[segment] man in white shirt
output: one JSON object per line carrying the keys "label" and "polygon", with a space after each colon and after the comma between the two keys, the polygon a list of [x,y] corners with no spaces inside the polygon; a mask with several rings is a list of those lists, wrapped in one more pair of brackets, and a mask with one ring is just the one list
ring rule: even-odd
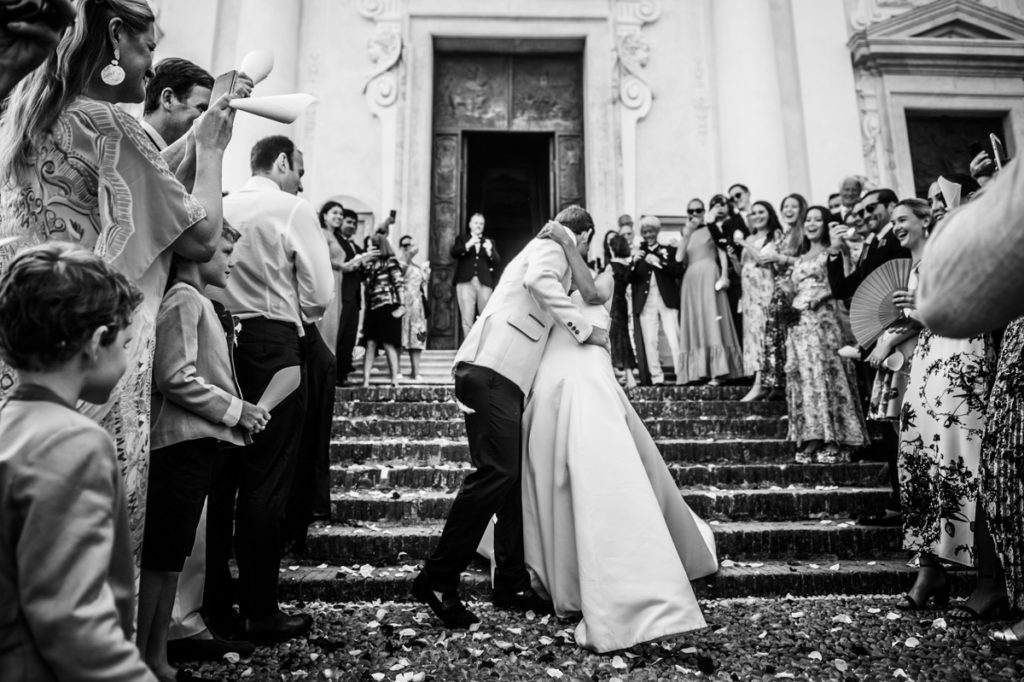
{"label": "man in white shirt", "polygon": [[[203,612],[209,626],[220,635],[238,635],[257,644],[277,642],[303,635],[313,625],[309,614],[288,615],[280,611],[276,595],[285,511],[295,470],[306,399],[302,344],[303,322],[319,320],[333,295],[333,277],[328,249],[312,205],[297,196],[304,171],[302,154],[286,136],[272,136],[258,141],[249,157],[253,175],[244,187],[224,198],[224,219],[243,234],[235,248],[235,267],[226,289],[209,289],[210,298],[219,301],[242,321],[234,360],[244,399],[257,403],[275,375],[297,373],[300,385],[271,410],[271,420],[250,446],[232,450],[216,469],[208,505],[207,579]],[[243,620],[240,624],[232,609],[229,560],[234,520],[234,545],[239,574],[238,600]]]}

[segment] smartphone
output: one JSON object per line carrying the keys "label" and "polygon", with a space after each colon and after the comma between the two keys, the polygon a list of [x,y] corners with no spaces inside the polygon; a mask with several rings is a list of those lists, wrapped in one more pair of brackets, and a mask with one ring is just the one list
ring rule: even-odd
{"label": "smartphone", "polygon": [[234,93],[238,75],[238,70],[232,70],[219,75],[216,79],[211,93],[210,102],[212,106],[216,101],[224,95]]}
{"label": "smartphone", "polygon": [[391,209],[389,213],[389,217],[393,220],[395,220],[397,215],[397,211],[395,209]]}
{"label": "smartphone", "polygon": [[1005,157],[1005,150],[1001,141],[997,135],[991,132],[989,136],[993,155],[993,160],[996,166],[997,170],[1001,171],[1003,166],[1003,160]]}

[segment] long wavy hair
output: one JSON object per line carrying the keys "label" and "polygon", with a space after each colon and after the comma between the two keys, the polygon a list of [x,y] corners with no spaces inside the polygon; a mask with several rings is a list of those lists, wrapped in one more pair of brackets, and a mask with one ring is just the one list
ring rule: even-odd
{"label": "long wavy hair", "polygon": [[759,200],[751,203],[751,209],[754,206],[761,206],[766,209],[768,216],[765,228],[767,234],[765,243],[767,244],[772,242],[776,239],[778,235],[782,233],[783,228],[776,212],[770,202],[763,200]]}
{"label": "long wavy hair", "polygon": [[783,206],[787,200],[792,198],[799,204],[800,208],[795,222],[790,229],[789,234],[783,247],[784,252],[791,254],[795,254],[799,253],[804,241],[804,235],[803,224],[808,206],[806,198],[801,193],[790,193],[780,202],[779,213],[781,215]]}
{"label": "long wavy hair", "polygon": [[134,34],[142,33],[156,20],[146,0],[75,0],[77,20],[62,37],[55,52],[38,68],[20,83],[11,95],[0,129],[0,184],[5,185],[22,180],[32,164],[35,151],[69,103],[84,93],[90,82],[112,57],[113,48],[108,37],[109,22],[116,17],[121,19],[126,30]]}

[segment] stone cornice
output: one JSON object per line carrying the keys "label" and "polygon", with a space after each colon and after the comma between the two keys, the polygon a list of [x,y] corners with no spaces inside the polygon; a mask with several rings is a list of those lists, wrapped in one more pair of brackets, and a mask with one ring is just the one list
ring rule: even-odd
{"label": "stone cornice", "polygon": [[[992,76],[1017,76],[1024,72],[1024,21],[1007,14],[968,0],[939,0],[853,33],[847,44],[855,67],[883,73],[930,75]],[[933,37],[930,32],[954,22],[967,27],[976,27],[979,34],[999,36],[1003,38]]]}

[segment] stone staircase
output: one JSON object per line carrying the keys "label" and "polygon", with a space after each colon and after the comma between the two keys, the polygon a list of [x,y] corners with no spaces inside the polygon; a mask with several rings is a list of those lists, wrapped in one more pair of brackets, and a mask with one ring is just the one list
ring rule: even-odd
{"label": "stone staircase", "polygon": [[[883,505],[889,498],[877,463],[826,465],[794,463],[792,446],[786,442],[786,409],[783,401],[739,403],[746,387],[668,387],[633,388],[629,396],[654,437],[689,506],[712,524],[723,569],[694,585],[702,597],[729,597],[903,592],[913,579],[900,546],[900,529],[857,527],[850,518]],[[433,548],[458,487],[471,470],[462,417],[454,403],[450,375],[452,352],[426,351],[422,368],[424,380],[416,385],[358,387],[338,389],[331,453],[333,524],[312,527],[306,557],[285,559],[282,568],[282,596],[340,602],[379,599],[405,600],[419,563]],[[482,560],[464,575],[464,591],[468,596],[485,597],[490,592],[486,563]],[[386,367],[379,358],[374,382],[387,379]]]}

